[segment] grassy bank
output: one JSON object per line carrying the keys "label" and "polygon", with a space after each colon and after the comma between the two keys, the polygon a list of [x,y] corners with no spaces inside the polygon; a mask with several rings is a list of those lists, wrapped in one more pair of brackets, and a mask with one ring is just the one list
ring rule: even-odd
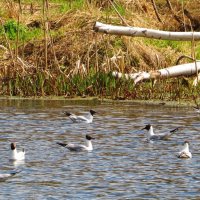
{"label": "grassy bank", "polygon": [[[137,38],[123,37],[100,34],[93,31],[93,26],[96,21],[115,24],[123,24],[121,19],[131,26],[148,27],[157,29],[178,31],[189,30],[199,31],[200,27],[196,21],[191,19],[198,19],[198,9],[199,2],[194,0],[192,6],[189,0],[184,2],[175,0],[171,0],[172,10],[165,0],[156,1],[156,6],[160,20],[156,17],[155,10],[151,2],[146,0],[138,1],[115,0],[114,4],[106,0],[71,0],[67,1],[63,0],[37,0],[10,1],[0,1],[0,8],[1,22],[0,33],[1,42],[0,51],[0,77],[1,95],[28,97],[33,96],[59,96],[67,98],[78,97],[90,97],[95,96],[100,98],[115,99],[138,99],[145,100],[154,99],[176,101],[197,99],[199,92],[199,86],[195,87],[192,86],[193,77],[182,77],[164,80],[158,80],[156,82],[145,82],[135,86],[133,82],[123,79],[119,80],[112,77],[110,71],[115,70],[122,72],[131,72],[143,70],[154,70],[174,65],[180,56],[185,55],[199,59],[200,55],[200,47],[199,42],[183,42],[154,40],[143,38]],[[187,62],[190,60],[182,59],[181,63]],[[189,18],[186,9],[193,18]]]}

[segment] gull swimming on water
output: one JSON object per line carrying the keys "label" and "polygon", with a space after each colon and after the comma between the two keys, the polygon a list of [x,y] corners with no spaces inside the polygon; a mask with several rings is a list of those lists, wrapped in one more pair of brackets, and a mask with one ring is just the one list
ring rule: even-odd
{"label": "gull swimming on water", "polygon": [[13,172],[2,174],[0,174],[0,181],[4,181],[9,178],[20,172],[21,171],[13,171]]}
{"label": "gull swimming on water", "polygon": [[167,140],[172,134],[176,132],[179,128],[176,128],[172,130],[169,132],[161,134],[155,134],[153,130],[153,126],[149,124],[145,126],[142,130],[146,129],[147,131],[147,135],[146,133],[147,137],[147,141],[154,140]]}
{"label": "gull swimming on water", "polygon": [[194,110],[198,113],[200,113],[200,108],[197,104],[197,106],[193,106]]}
{"label": "gull swimming on water", "polygon": [[71,151],[80,151],[84,150],[91,151],[93,150],[93,146],[91,140],[96,139],[90,136],[91,135],[86,135],[85,140],[86,138],[86,145],[81,145],[69,143],[68,144],[64,143],[57,142],[57,144],[66,148],[70,150]]}
{"label": "gull swimming on water", "polygon": [[10,148],[11,146],[11,153],[10,160],[13,161],[18,161],[26,159],[25,158],[25,150],[23,149],[22,151],[18,152],[16,148],[16,143],[11,143]]}
{"label": "gull swimming on water", "polygon": [[88,115],[86,116],[79,116],[68,112],[64,112],[64,114],[68,116],[72,121],[72,122],[76,123],[79,122],[92,123],[93,119],[93,116],[96,112],[94,110],[90,110]]}
{"label": "gull swimming on water", "polygon": [[190,151],[189,150],[189,143],[190,142],[186,141],[185,140],[183,149],[179,152],[178,153],[177,157],[180,158],[192,158],[192,155]]}
{"label": "gull swimming on water", "polygon": [[195,106],[193,106],[194,110],[198,113],[200,113],[200,106],[197,101],[197,100],[193,95],[193,101],[194,99]]}

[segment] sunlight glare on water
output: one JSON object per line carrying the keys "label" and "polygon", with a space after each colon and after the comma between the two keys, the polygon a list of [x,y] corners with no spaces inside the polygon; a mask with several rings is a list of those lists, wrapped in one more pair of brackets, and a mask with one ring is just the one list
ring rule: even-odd
{"label": "sunlight glare on water", "polygon": [[[22,170],[20,173],[7,180],[0,183],[0,199],[120,199],[197,199],[199,196],[200,186],[200,154],[199,136],[200,126],[200,114],[196,113],[190,108],[172,108],[165,106],[156,106],[133,104],[129,105],[125,104],[90,104],[70,104],[66,101],[12,100],[0,100],[0,121],[1,127],[0,131],[1,151],[0,173],[6,173],[16,169]],[[151,123],[154,127],[156,133],[169,131],[177,127],[182,127],[181,131],[173,135],[169,141],[156,141],[152,143],[147,143],[145,139],[145,131],[140,131],[147,123]],[[72,142],[80,144],[84,143],[84,137],[86,133],[91,135],[96,138],[93,142],[94,150],[91,152],[71,152],[64,148],[57,145],[56,142]],[[76,124],[71,122],[62,112],[67,111],[74,113],[85,114],[91,109],[94,109],[97,113],[92,124]],[[9,162],[9,155],[10,141],[17,143],[19,149],[25,148],[26,152],[26,158],[25,162]],[[182,147],[182,143],[186,140],[190,140],[190,149],[193,155],[193,159],[177,159],[176,154]]]}

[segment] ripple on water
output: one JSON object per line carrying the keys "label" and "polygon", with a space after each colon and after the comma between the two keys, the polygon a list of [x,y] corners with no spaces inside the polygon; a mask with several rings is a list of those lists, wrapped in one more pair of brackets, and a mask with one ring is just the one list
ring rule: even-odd
{"label": "ripple on water", "polygon": [[[22,171],[14,177],[4,182],[0,182],[1,188],[0,195],[0,199],[111,199],[197,199],[199,195],[200,170],[199,165],[199,133],[200,127],[198,114],[185,108],[172,108],[151,106],[133,105],[66,105],[62,102],[42,102],[38,101],[29,103],[25,101],[22,103],[15,101],[6,103],[1,107],[0,118],[1,127],[0,131],[1,151],[1,163],[0,165],[2,173],[15,169],[21,169]],[[146,143],[144,131],[140,130],[148,123],[153,124],[156,132],[161,132],[168,131],[180,126],[183,128],[180,133],[174,134],[170,140],[151,143]],[[93,143],[94,148],[94,152],[70,152],[55,143],[59,141],[68,142],[84,143],[84,133],[93,135],[96,138]],[[85,114],[92,108],[98,112],[94,119],[94,123],[90,124],[74,124],[62,113],[65,110],[75,113]],[[25,148],[26,152],[26,159],[24,163],[14,163],[8,161],[9,155],[9,143],[13,140],[17,142],[19,148]],[[187,139],[190,140],[193,158],[188,160],[177,159],[176,154],[182,146],[182,142]]]}

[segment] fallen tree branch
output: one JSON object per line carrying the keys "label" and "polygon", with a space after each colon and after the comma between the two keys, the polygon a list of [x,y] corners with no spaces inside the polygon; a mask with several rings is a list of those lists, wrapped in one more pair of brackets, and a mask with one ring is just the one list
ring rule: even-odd
{"label": "fallen tree branch", "polygon": [[163,31],[151,29],[135,27],[117,26],[107,24],[99,23],[101,22],[96,22],[93,28],[96,32],[107,33],[105,34],[123,35],[136,37],[144,37],[156,39],[169,40],[185,41],[200,40],[200,32],[177,32]]}
{"label": "fallen tree branch", "polygon": [[[140,72],[129,74],[123,74],[119,72],[114,71],[112,74],[114,77],[120,78],[124,77],[127,79],[133,79],[135,84],[136,84],[144,80],[154,79],[159,78],[165,78],[182,76],[186,76],[195,75],[197,70],[199,73],[200,69],[200,62],[199,62],[190,63],[173,66],[166,68],[154,71],[146,72]],[[193,85],[197,85],[197,81],[194,81]]]}

